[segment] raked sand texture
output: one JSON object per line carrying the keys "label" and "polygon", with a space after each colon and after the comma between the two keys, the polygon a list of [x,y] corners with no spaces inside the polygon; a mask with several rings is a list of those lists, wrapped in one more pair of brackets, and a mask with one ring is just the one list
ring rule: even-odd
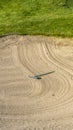
{"label": "raked sand texture", "polygon": [[[2,38],[0,38],[0,130],[73,130],[73,39],[48,37],[40,36],[20,36],[15,35],[11,36],[7,36]],[[48,75],[43,76],[41,80],[30,78],[28,77],[31,76],[49,72],[50,71],[55,71],[55,72]]]}

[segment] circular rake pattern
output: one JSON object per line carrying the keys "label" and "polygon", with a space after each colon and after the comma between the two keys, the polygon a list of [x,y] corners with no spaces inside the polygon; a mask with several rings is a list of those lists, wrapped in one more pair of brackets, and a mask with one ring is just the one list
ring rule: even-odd
{"label": "circular rake pattern", "polygon": [[[11,36],[7,40],[6,43],[4,39],[4,45],[2,45],[3,40],[2,42],[1,40],[0,49],[0,114],[4,116],[6,115],[9,116],[26,116],[27,118],[31,115],[37,119],[38,120],[37,114],[38,116],[38,113],[40,118],[46,117],[45,118],[61,116],[65,113],[65,115],[73,112],[71,108],[73,104],[73,90],[72,85],[73,87],[73,81],[70,75],[72,76],[73,75],[72,70],[73,72],[72,64],[73,66],[73,62],[71,60],[72,65],[69,65],[70,58],[69,60],[68,56],[72,58],[72,53],[70,56],[71,50],[70,46],[71,45],[59,47],[57,39],[44,37],[42,35],[41,37],[37,36],[38,37],[32,36],[19,36],[14,39],[16,40],[12,40]],[[50,71],[55,71],[55,73],[50,74],[44,76],[43,75],[41,80],[31,78],[28,76],[38,75],[40,74],[49,72]],[[65,51],[62,48],[64,47]],[[66,52],[68,52],[67,56],[66,53]],[[11,40],[11,45],[10,43]],[[57,128],[52,128],[55,129]]]}

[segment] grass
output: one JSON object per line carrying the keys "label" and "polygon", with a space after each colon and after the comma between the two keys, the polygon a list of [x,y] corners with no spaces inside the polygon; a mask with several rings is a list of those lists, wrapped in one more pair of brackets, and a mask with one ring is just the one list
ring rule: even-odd
{"label": "grass", "polygon": [[68,37],[73,37],[73,0],[68,0],[67,6],[63,6],[65,5],[65,0],[31,0],[0,0],[0,36],[8,34],[16,34],[37,35],[46,35]]}

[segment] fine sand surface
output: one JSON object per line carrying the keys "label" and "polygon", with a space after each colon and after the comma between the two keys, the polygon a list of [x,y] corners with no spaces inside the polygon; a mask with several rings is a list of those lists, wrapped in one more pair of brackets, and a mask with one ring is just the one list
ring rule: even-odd
{"label": "fine sand surface", "polygon": [[[66,39],[42,36],[18,36],[14,35],[12,36],[8,36],[1,38],[0,39],[0,130],[73,130],[73,39]],[[30,78],[28,77],[31,76],[49,72],[50,71],[55,71],[54,73],[47,75],[43,76],[41,80]]]}

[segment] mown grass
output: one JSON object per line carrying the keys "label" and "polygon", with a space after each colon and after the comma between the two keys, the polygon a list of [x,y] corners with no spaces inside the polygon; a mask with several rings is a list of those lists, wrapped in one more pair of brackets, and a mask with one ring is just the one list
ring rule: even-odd
{"label": "mown grass", "polygon": [[0,0],[0,36],[7,34],[18,34],[41,35],[51,35],[56,36],[69,37],[73,37],[73,0],[68,0],[67,6],[64,6],[65,0],[31,0]]}

